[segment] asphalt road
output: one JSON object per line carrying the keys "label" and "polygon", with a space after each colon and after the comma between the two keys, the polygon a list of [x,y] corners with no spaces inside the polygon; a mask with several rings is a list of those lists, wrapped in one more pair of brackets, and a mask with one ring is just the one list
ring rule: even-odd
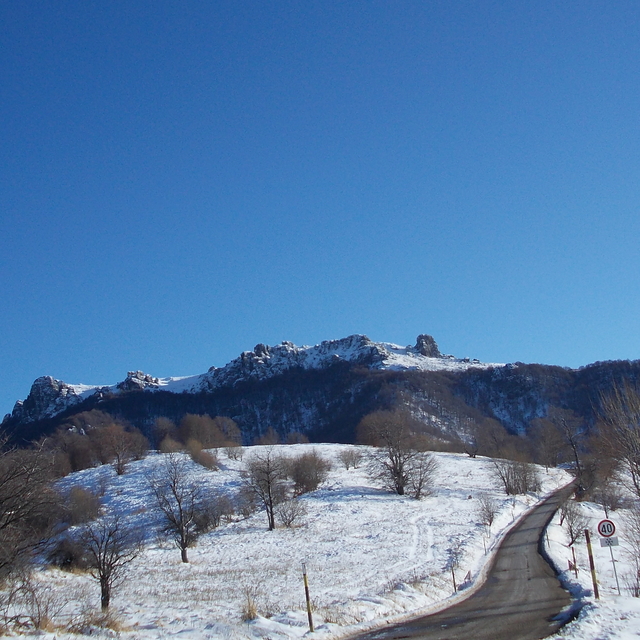
{"label": "asphalt road", "polygon": [[530,512],[506,537],[497,552],[485,584],[468,598],[443,611],[396,625],[391,625],[357,636],[357,640],[388,640],[406,638],[433,640],[538,640],[555,632],[563,624],[557,615],[570,604],[570,596],[560,585],[552,569],[538,551],[538,545],[545,526],[571,489],[566,488],[557,492]]}

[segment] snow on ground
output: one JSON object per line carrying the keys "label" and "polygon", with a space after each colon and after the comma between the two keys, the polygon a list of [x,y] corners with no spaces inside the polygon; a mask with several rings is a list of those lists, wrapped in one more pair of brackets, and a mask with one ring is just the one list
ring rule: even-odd
{"label": "snow on ground", "polygon": [[[179,550],[157,534],[159,522],[146,478],[163,463],[163,456],[157,453],[130,465],[126,474],[119,477],[107,466],[72,474],[60,482],[64,489],[76,485],[105,490],[105,509],[124,513],[148,533],[144,551],[132,564],[123,583],[113,592],[112,607],[124,627],[118,637],[130,639],[185,638],[196,640],[207,638],[266,638],[288,640],[302,637],[308,631],[301,566],[306,561],[317,636],[338,637],[420,611],[432,609],[453,596],[451,557],[459,557],[454,572],[459,585],[470,572],[472,587],[499,539],[516,519],[546,494],[569,481],[566,473],[560,470],[542,471],[543,489],[540,495],[505,497],[494,479],[491,460],[448,453],[434,453],[439,463],[434,494],[420,501],[387,493],[374,485],[363,467],[347,470],[338,462],[338,452],[352,445],[288,445],[279,448],[290,457],[313,448],[334,463],[328,481],[318,490],[302,497],[308,512],[301,527],[268,531],[265,513],[261,511],[243,520],[232,521],[201,537],[189,554],[190,564],[181,564]],[[54,620],[63,626],[98,608],[99,594],[97,584],[87,575],[43,568],[37,577],[66,605]],[[220,454],[220,471],[208,471],[194,464],[190,467],[194,477],[208,488],[232,492],[240,486],[243,463]],[[480,495],[489,493],[501,506],[489,533],[479,522],[478,507]],[[260,616],[251,622],[241,621],[248,597],[254,599]],[[61,640],[76,637],[62,631],[38,637]],[[245,449],[245,461],[258,447]],[[97,636],[114,632],[92,629]]]}
{"label": "snow on ground", "polygon": [[[632,562],[626,520],[629,514],[628,509],[621,509],[609,514],[608,518],[614,522],[620,546],[610,548],[601,547],[597,527],[598,523],[606,517],[603,508],[596,503],[578,503],[582,513],[587,517],[599,590],[600,600],[595,600],[585,537],[581,537],[574,545],[578,568],[578,576],[568,569],[568,561],[573,560],[566,527],[560,527],[560,513],[556,514],[548,528],[547,548],[557,567],[562,571],[561,579],[583,607],[576,619],[551,638],[555,640],[629,640],[640,638],[640,598],[633,597],[630,587],[634,577],[635,570]],[[613,550],[621,596],[618,592],[611,556]]]}

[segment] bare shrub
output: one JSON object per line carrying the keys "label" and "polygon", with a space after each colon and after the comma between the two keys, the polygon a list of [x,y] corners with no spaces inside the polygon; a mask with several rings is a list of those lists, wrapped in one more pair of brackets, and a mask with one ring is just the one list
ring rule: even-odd
{"label": "bare shrub", "polygon": [[265,433],[259,437],[254,440],[254,445],[272,446],[280,443],[280,437],[277,433],[273,428],[274,427],[269,427]]}
{"label": "bare shrub", "polygon": [[592,491],[592,496],[594,501],[602,506],[605,512],[605,516],[609,518],[610,512],[615,511],[623,507],[624,503],[624,498],[620,489],[611,479],[606,479],[596,485],[596,486]]}
{"label": "bare shrub", "polygon": [[625,530],[628,543],[628,549],[627,553],[632,565],[632,570],[631,574],[627,579],[632,594],[636,597],[640,597],[640,506],[635,504],[635,507],[629,510],[625,519]]}
{"label": "bare shrub", "polygon": [[234,505],[235,513],[238,514],[244,518],[248,518],[255,513],[258,507],[257,497],[255,492],[249,485],[242,485],[236,493],[234,500]]}
{"label": "bare shrub", "polygon": [[206,533],[220,526],[224,519],[230,520],[235,512],[235,507],[231,499],[225,494],[214,492],[201,501],[197,509],[195,519],[196,528],[199,533]]}
{"label": "bare shrub", "polygon": [[277,518],[281,525],[287,528],[292,528],[297,525],[299,525],[301,521],[307,513],[306,505],[298,498],[293,498],[284,501],[277,505],[276,511]]}
{"label": "bare shrub", "polygon": [[563,524],[567,532],[569,538],[569,542],[567,546],[571,546],[584,535],[584,530],[589,526],[589,520],[583,513],[579,504],[574,500],[566,500],[561,507],[561,524]]}
{"label": "bare shrub", "polygon": [[99,497],[88,489],[78,486],[72,486],[67,495],[67,521],[72,525],[82,524],[98,517],[100,513],[101,506]]}
{"label": "bare shrub", "polygon": [[293,431],[288,434],[286,444],[305,444],[310,442],[307,436],[297,431]]}
{"label": "bare shrub", "polygon": [[244,451],[243,447],[238,444],[234,445],[230,445],[224,448],[225,453],[229,459],[239,461],[243,460]]}
{"label": "bare shrub", "polygon": [[495,475],[501,484],[507,495],[516,495],[539,491],[541,487],[541,483],[536,468],[531,463],[513,460],[495,460],[493,463]]}
{"label": "bare shrub", "polygon": [[204,451],[201,443],[195,439],[193,438],[188,440],[186,445],[187,451],[193,461],[207,469],[211,470],[215,470],[219,469],[218,462],[217,452],[213,451]]}
{"label": "bare shrub", "polygon": [[355,447],[350,447],[350,448],[341,450],[338,454],[338,459],[344,466],[347,471],[351,468],[357,468],[362,463],[364,456],[363,452]]}
{"label": "bare shrub", "polygon": [[294,493],[298,495],[316,490],[320,484],[326,480],[331,469],[331,463],[314,449],[312,451],[301,454],[287,461],[288,474],[294,483]]}
{"label": "bare shrub", "polygon": [[258,600],[261,594],[260,588],[256,585],[245,585],[242,591],[244,598],[244,604],[242,610],[241,617],[242,621],[247,622],[254,620],[258,617]]}
{"label": "bare shrub", "polygon": [[160,453],[168,454],[171,453],[177,453],[181,451],[184,447],[178,441],[174,439],[170,436],[165,436],[160,443],[159,448]]}
{"label": "bare shrub", "polygon": [[85,548],[77,538],[69,535],[64,535],[57,540],[52,546],[48,552],[47,557],[47,561],[51,564],[67,571],[78,570],[86,570],[89,566],[89,560]]}
{"label": "bare shrub", "polygon": [[484,493],[479,496],[478,503],[477,514],[481,523],[485,525],[490,530],[491,527],[499,510],[499,504],[493,497]]}

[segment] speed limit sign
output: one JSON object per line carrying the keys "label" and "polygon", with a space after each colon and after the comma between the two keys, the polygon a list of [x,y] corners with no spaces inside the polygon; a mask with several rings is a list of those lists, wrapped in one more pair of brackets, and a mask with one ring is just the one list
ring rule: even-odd
{"label": "speed limit sign", "polygon": [[614,524],[611,520],[605,519],[600,521],[597,527],[598,533],[603,537],[608,538],[614,535],[616,528]]}

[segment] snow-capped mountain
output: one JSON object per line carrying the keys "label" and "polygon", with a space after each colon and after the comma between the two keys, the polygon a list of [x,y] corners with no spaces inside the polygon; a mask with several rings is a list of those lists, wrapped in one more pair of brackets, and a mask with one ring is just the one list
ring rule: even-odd
{"label": "snow-capped mountain", "polygon": [[221,368],[211,367],[205,374],[183,377],[158,378],[139,371],[130,371],[124,381],[111,385],[69,384],[49,376],[40,377],[34,383],[26,400],[17,402],[11,415],[12,419],[27,423],[54,417],[93,396],[98,399],[129,391],[165,391],[175,393],[192,393],[209,392],[226,387],[230,388],[248,380],[263,381],[293,370],[321,370],[339,362],[361,365],[376,370],[461,371],[474,367],[481,368],[503,366],[499,364],[484,364],[477,360],[461,359],[441,354],[435,341],[430,335],[423,334],[418,337],[415,345],[403,347],[390,343],[372,341],[365,335],[354,335],[338,340],[324,341],[317,345],[299,347],[287,341],[275,346],[257,344],[252,351],[247,351]]}

